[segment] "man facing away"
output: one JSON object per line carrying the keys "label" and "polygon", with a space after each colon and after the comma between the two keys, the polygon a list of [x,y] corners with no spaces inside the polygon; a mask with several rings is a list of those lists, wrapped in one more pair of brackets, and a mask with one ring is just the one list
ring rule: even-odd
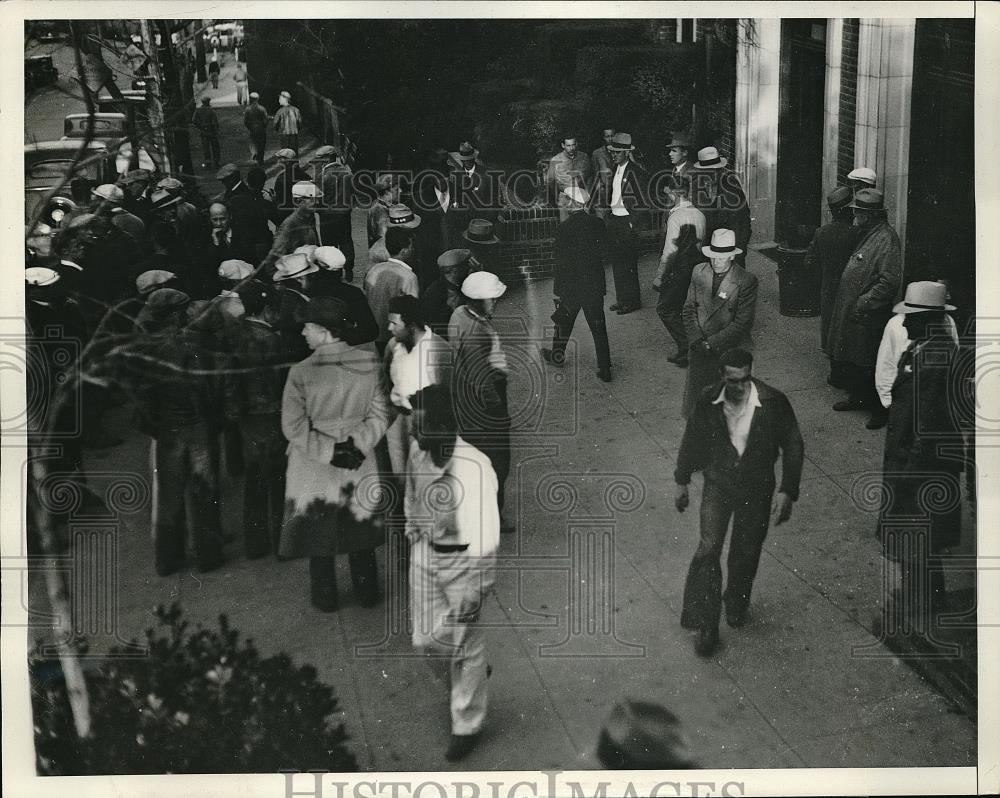
{"label": "man facing away", "polygon": [[[753,357],[746,349],[730,349],[719,358],[720,383],[703,390],[687,423],[675,468],[675,508],[682,513],[689,505],[688,484],[694,471],[704,472],[699,544],[689,568],[685,584],[681,626],[698,632],[695,650],[699,656],[711,656],[719,642],[718,623],[723,602],[728,625],[739,628],[748,622],[750,595],[771,515],[778,526],[790,517],[793,502],[797,500],[805,450],[794,412],[785,395],[751,376]],[[722,594],[721,554],[731,517],[734,523],[727,564],[727,588]],[[774,464],[780,453],[782,460],[782,481],[775,495]]]}

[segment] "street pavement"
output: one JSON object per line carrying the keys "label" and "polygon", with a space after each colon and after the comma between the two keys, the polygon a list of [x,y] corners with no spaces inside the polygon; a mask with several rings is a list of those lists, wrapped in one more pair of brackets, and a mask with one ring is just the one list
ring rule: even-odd
{"label": "street pavement", "polygon": [[[683,426],[680,410],[685,373],[665,361],[674,349],[654,310],[654,255],[640,261],[645,307],[627,316],[608,315],[614,382],[599,382],[591,338],[581,318],[567,365],[561,371],[542,363],[538,350],[550,333],[551,280],[511,287],[497,311],[512,369],[510,392],[515,421],[515,463],[508,490],[518,531],[502,540],[503,569],[485,616],[492,669],[490,714],[478,750],[457,766],[444,761],[448,729],[447,695],[423,662],[412,656],[405,620],[406,592],[382,548],[379,563],[388,596],[374,609],[359,608],[351,598],[346,562],[338,564],[342,610],[324,615],[309,605],[306,561],[248,560],[242,552],[240,480],[224,477],[221,513],[230,536],[226,565],[214,572],[158,578],[153,571],[149,503],[140,499],[117,510],[117,636],[141,639],[155,605],[179,601],[190,620],[212,626],[221,612],[267,655],[285,651],[299,664],[311,663],[340,699],[340,714],[361,769],[384,771],[570,769],[584,766],[609,707],[624,696],[662,702],[683,720],[701,766],[715,768],[956,766],[976,763],[976,725],[881,644],[871,631],[883,597],[882,564],[866,485],[880,473],[884,431],[867,431],[861,413],[834,413],[829,408],[841,395],[826,385],[826,365],[819,348],[819,320],[779,316],[777,279],[773,262],[751,251],[747,266],[760,278],[754,374],[788,394],[805,437],[806,459],[800,498],[788,523],[769,531],[754,592],[751,623],[737,631],[722,624],[722,646],[709,660],[693,654],[693,636],[678,625],[685,569],[697,544],[700,478],[693,482],[691,508],[682,515],[673,508],[673,470]],[[128,439],[116,449],[86,453],[90,488],[101,496],[124,477],[149,488],[148,439],[130,430],[126,407],[108,411],[107,426]],[[225,74],[214,100],[224,124],[223,158],[246,165],[246,145]],[[43,581],[34,573],[29,582],[31,609],[47,610]],[[364,221],[354,212],[359,277],[365,273]],[[949,575],[950,589],[968,588],[972,575]],[[98,637],[89,641],[97,653],[116,640]],[[967,514],[965,538],[975,536]]]}

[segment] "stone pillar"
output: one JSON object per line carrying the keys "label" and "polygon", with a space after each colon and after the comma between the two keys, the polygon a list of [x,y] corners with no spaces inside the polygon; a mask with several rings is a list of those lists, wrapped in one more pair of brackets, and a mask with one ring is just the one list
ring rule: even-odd
{"label": "stone pillar", "polygon": [[889,222],[896,230],[905,247],[909,158],[909,147],[915,30],[915,19],[861,19],[859,29],[857,105],[855,136],[855,165],[873,168],[878,176],[878,188],[884,192]]}
{"label": "stone pillar", "polygon": [[826,48],[826,70],[825,85],[822,182],[823,187],[822,218],[823,223],[828,223],[832,218],[825,200],[826,195],[837,185],[840,109],[841,66],[844,21],[840,18],[829,18],[827,21]]}
{"label": "stone pillar", "polygon": [[776,197],[779,102],[779,74],[781,19],[740,19],[738,27],[737,58],[735,161],[733,167],[742,180],[750,206],[753,230],[752,243],[773,241]]}

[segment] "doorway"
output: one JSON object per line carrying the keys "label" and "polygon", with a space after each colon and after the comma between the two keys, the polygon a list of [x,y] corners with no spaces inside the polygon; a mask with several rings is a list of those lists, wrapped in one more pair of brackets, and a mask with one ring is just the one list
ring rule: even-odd
{"label": "doorway", "polygon": [[822,171],[824,106],[826,67],[826,19],[783,19],[781,25],[781,39],[775,231],[775,241],[793,245],[800,244],[800,229],[804,227],[814,228],[820,225],[823,198]]}

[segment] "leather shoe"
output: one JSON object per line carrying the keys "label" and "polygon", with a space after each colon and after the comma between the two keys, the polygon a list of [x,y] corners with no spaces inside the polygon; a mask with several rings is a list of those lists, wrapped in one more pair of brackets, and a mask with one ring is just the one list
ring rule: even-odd
{"label": "leather shoe", "polygon": [[695,643],[695,653],[701,657],[707,657],[712,655],[715,651],[719,642],[719,635],[717,627],[706,628],[704,627],[699,630],[697,639]]}
{"label": "leather shoe", "polygon": [[725,615],[727,624],[733,628],[738,628],[747,624],[750,618],[749,608],[744,608],[743,610],[737,611],[733,610],[733,611],[727,609]]}
{"label": "leather shoe", "polygon": [[458,735],[452,734],[445,755],[447,761],[452,762],[460,760],[467,756],[474,749],[479,737],[479,734],[465,735]]}
{"label": "leather shoe", "polygon": [[612,381],[612,376],[610,371],[602,370],[597,372],[596,371],[596,375],[602,382],[608,383]]}
{"label": "leather shoe", "polygon": [[886,427],[888,420],[888,414],[884,412],[874,412],[865,425],[868,430],[876,430]]}
{"label": "leather shoe", "polygon": [[864,403],[858,400],[842,400],[835,403],[832,407],[833,410],[838,412],[862,409],[864,407]]}
{"label": "leather shoe", "polygon": [[682,611],[680,622],[681,627],[691,631],[699,629],[699,622],[694,613],[683,610]]}
{"label": "leather shoe", "polygon": [[555,351],[548,348],[542,348],[541,353],[543,358],[546,362],[556,366],[563,366],[565,361],[565,357],[564,353]]}
{"label": "leather shoe", "polygon": [[610,312],[611,311],[618,311],[620,307],[621,306],[617,303],[613,304],[609,307]]}
{"label": "leather shoe", "polygon": [[618,315],[625,315],[633,312],[639,309],[638,304],[633,306],[620,306],[617,310]]}

